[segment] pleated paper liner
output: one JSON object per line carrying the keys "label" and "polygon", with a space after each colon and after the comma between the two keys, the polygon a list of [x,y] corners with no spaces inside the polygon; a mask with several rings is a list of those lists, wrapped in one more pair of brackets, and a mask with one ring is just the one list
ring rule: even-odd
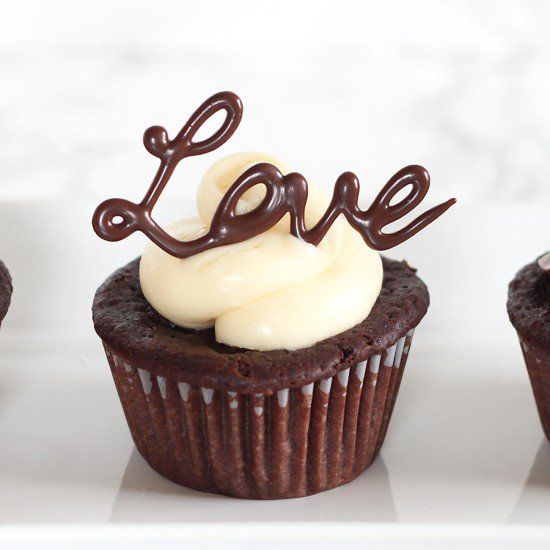
{"label": "pleated paper liner", "polygon": [[530,343],[526,343],[520,336],[520,342],[536,403],[543,429],[548,439],[550,440],[550,349],[545,349]]}
{"label": "pleated paper liner", "polygon": [[412,330],[384,352],[328,378],[296,388],[282,389],[270,395],[262,393],[246,394],[196,386],[155,375],[136,367],[106,347],[106,352],[125,415],[134,441],[140,452],[153,469],[174,482],[197,490],[251,499],[268,499],[301,497],[333,488],[353,480],[369,466],[379,451],[386,433],[410,348],[413,334]]}

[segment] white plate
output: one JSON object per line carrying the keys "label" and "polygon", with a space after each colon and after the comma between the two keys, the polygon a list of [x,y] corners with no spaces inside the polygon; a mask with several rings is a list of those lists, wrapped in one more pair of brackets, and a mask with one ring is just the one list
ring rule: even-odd
{"label": "white plate", "polygon": [[[133,541],[137,535],[140,543],[160,534],[168,541],[207,541],[212,544],[224,533],[232,539],[254,541],[260,525],[266,525],[275,546],[280,536],[289,540],[320,540],[376,541],[389,545],[408,540],[459,541],[508,540],[507,544],[550,539],[550,445],[543,437],[517,342],[499,345],[432,342],[418,330],[388,434],[380,456],[365,474],[347,486],[307,498],[266,502],[246,501],[195,492],[171,483],[152,471],[133,447],[100,342],[92,335],[78,342],[54,333],[43,339],[8,330],[1,334],[0,377],[2,391],[0,402],[0,518],[5,528],[0,533],[11,540],[42,541],[108,540]],[[70,531],[44,530],[45,526],[75,526]],[[128,523],[142,525],[138,530],[119,527]],[[170,524],[159,530],[158,523]]]}

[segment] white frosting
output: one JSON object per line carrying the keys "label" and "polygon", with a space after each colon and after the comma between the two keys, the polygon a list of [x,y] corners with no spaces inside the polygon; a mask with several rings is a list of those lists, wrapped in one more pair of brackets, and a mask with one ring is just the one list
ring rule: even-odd
{"label": "white frosting", "polygon": [[550,251],[539,258],[538,263],[541,269],[545,271],[550,271]]}
{"label": "white frosting", "polygon": [[[216,339],[221,343],[251,349],[263,350],[303,348],[348,329],[363,320],[369,313],[380,291],[383,273],[379,254],[367,246],[361,237],[342,218],[336,221],[317,248],[290,235],[287,216],[272,229],[247,241],[212,249],[183,260],[172,257],[152,243],[145,250],[140,263],[140,282],[145,297],[158,312],[178,326],[199,329],[215,326]],[[238,153],[217,161],[203,177],[197,195],[199,218],[177,221],[166,230],[179,240],[190,240],[206,233],[217,206],[229,186],[248,168],[260,162],[271,162],[286,174],[289,170],[276,159],[260,153]],[[309,196],[306,209],[306,223],[309,228],[318,220],[325,210],[329,200],[320,190],[309,184]],[[255,186],[244,195],[238,205],[238,214],[249,211],[259,204],[265,192],[264,186]]]}

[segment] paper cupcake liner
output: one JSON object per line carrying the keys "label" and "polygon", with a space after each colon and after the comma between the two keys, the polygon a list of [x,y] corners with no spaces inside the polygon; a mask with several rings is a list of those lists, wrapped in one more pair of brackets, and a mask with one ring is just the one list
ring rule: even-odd
{"label": "paper cupcake liner", "polygon": [[245,394],[196,386],[155,375],[135,366],[106,347],[106,352],[125,415],[134,441],[141,454],[154,470],[177,483],[198,490],[243,498],[264,499],[300,497],[333,488],[353,480],[369,466],[379,451],[385,437],[413,336],[412,330],[380,355],[376,355],[331,377],[296,388],[289,388],[270,393]]}
{"label": "paper cupcake liner", "polygon": [[520,343],[530,380],[542,426],[547,437],[550,441],[550,350],[541,348],[523,341],[520,336]]}

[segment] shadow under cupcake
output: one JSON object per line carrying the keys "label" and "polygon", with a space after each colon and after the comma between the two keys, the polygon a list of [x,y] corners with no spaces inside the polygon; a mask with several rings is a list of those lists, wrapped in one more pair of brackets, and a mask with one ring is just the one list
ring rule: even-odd
{"label": "shadow under cupcake", "polygon": [[536,404],[545,434],[550,440],[550,253],[547,253],[521,269],[510,283],[508,295],[507,308],[510,320],[517,332],[535,398]]}

